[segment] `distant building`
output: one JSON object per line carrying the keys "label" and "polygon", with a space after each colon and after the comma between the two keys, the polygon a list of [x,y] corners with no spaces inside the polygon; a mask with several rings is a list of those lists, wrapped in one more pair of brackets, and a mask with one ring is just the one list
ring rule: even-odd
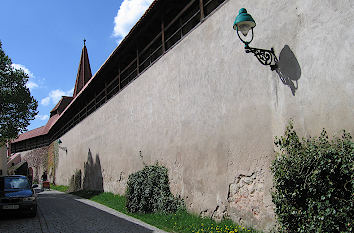
{"label": "distant building", "polygon": [[3,175],[7,175],[7,150],[6,146],[2,146],[1,148],[0,146],[0,176]]}

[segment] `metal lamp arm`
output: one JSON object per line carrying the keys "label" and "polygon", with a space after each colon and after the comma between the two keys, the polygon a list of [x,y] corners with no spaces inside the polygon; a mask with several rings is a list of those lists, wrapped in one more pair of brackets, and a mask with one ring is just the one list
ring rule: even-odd
{"label": "metal lamp arm", "polygon": [[253,53],[259,61],[261,64],[270,66],[271,70],[273,70],[277,69],[278,65],[278,59],[274,52],[274,49],[272,48],[269,50],[262,49],[249,47],[248,44],[245,44],[245,52],[248,53]]}

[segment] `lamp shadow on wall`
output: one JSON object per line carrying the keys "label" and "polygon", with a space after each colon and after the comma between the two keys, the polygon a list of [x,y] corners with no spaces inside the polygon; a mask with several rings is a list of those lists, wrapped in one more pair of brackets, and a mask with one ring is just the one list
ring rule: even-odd
{"label": "lamp shadow on wall", "polygon": [[84,190],[89,190],[94,191],[103,192],[103,179],[102,172],[99,155],[98,153],[96,154],[95,161],[94,160],[91,152],[89,148],[87,162],[84,163],[84,168],[83,181],[82,186]]}
{"label": "lamp shadow on wall", "polygon": [[279,77],[283,84],[289,86],[294,97],[295,93],[298,88],[298,80],[300,79],[301,75],[301,70],[300,66],[296,57],[288,45],[285,45],[281,51],[279,56],[279,60],[277,64],[278,66],[276,69],[276,71],[279,76]]}

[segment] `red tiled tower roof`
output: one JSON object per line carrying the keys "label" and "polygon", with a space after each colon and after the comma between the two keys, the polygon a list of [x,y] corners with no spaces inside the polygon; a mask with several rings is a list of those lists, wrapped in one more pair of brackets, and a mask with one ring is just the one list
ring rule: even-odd
{"label": "red tiled tower roof", "polygon": [[50,116],[52,116],[56,114],[59,114],[59,116],[70,103],[72,101],[73,97],[69,96],[62,96],[61,100],[57,103],[55,107],[50,111]]}
{"label": "red tiled tower roof", "polygon": [[89,60],[88,55],[87,49],[85,45],[85,41],[87,40],[84,40],[84,45],[82,50],[80,62],[77,75],[73,97],[75,98],[76,96],[90,79],[92,76]]}

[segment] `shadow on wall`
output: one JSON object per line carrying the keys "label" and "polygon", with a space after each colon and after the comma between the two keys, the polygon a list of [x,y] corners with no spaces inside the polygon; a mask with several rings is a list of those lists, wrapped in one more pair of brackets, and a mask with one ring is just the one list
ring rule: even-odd
{"label": "shadow on wall", "polygon": [[94,162],[92,154],[89,148],[87,162],[84,163],[84,170],[82,188],[85,190],[103,191],[103,179],[100,161],[99,154],[96,154],[96,157]]}
{"label": "shadow on wall", "polygon": [[298,80],[300,79],[301,73],[301,69],[297,59],[296,58],[294,54],[288,45],[285,45],[283,49],[281,51],[279,56],[278,67],[276,71],[280,78],[282,82],[290,88],[293,95],[295,97],[295,93],[298,88]]}

